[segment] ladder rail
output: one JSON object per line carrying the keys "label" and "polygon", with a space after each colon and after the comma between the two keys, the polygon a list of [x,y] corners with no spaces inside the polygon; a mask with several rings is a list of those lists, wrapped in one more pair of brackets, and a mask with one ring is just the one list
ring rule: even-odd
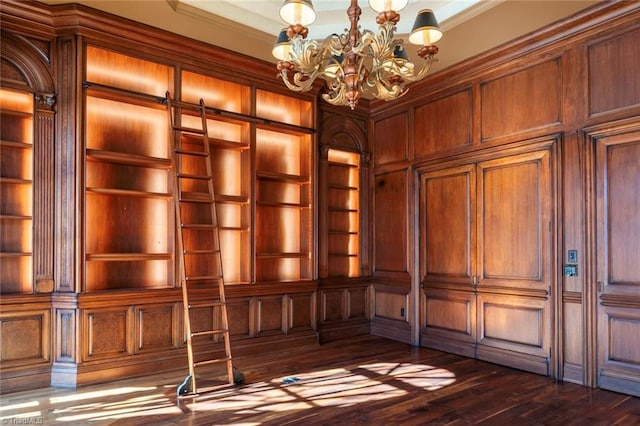
{"label": "ladder rail", "polygon": [[[206,107],[202,98],[198,105],[172,100],[168,91],[166,97],[170,125],[171,149],[174,177],[173,181],[174,201],[179,262],[179,272],[182,295],[189,369],[189,375],[178,388],[178,394],[183,396],[184,386],[190,386],[191,394],[197,391],[195,366],[225,362],[229,384],[237,383],[234,374],[231,352],[228,316],[224,284],[223,263],[220,244],[218,217],[212,166],[210,159],[211,152],[208,135]],[[218,284],[218,302],[191,304],[189,296],[189,281],[200,281],[203,277],[188,277],[186,256],[195,253],[215,256],[218,273],[215,277]],[[208,194],[196,193],[201,196],[208,195],[208,199],[203,198],[196,203],[209,204],[211,224],[198,223],[192,224],[184,224],[182,218],[182,205],[195,202],[190,199],[183,199],[183,183],[186,180],[206,181]],[[222,335],[225,354],[224,358],[213,359],[196,362],[194,358],[193,337],[206,335],[217,336]],[[216,307],[219,311],[220,324],[216,324],[214,315],[213,330],[192,331],[190,311],[196,307],[210,306],[215,314]],[[212,239],[213,249],[189,250],[185,245],[183,229],[209,233]],[[198,157],[205,162],[205,174],[183,173],[183,161],[185,157]],[[182,126],[183,109],[197,111],[201,121],[201,129]],[[203,151],[195,151],[183,148],[183,139],[186,134],[191,135],[195,134],[202,139]]]}
{"label": "ladder rail", "polygon": [[211,178],[208,180],[209,192],[214,203],[211,206],[211,211],[212,221],[215,226],[214,234],[214,247],[218,250],[220,274],[220,279],[218,287],[221,313],[220,317],[222,322],[221,327],[223,330],[227,330],[223,337],[223,342],[226,354],[228,359],[226,365],[229,384],[234,385],[234,380],[233,367],[231,353],[228,317],[224,281],[224,270],[220,244],[218,216],[213,175],[212,164],[210,160],[211,150],[208,137],[208,129],[206,107],[203,99],[200,99],[201,122],[202,122],[204,149],[207,155],[206,167],[207,175]]}

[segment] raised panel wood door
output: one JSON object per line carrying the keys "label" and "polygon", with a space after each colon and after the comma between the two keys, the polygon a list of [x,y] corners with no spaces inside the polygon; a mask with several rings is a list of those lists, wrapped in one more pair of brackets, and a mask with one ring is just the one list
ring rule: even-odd
{"label": "raised panel wood door", "polygon": [[596,230],[596,275],[598,291],[597,306],[597,344],[598,348],[597,377],[599,387],[640,396],[640,187],[640,131],[605,136],[596,140]]}
{"label": "raised panel wood door", "polygon": [[423,291],[424,303],[422,338],[423,345],[468,356],[475,356],[475,285],[474,277],[476,266],[476,233],[475,222],[476,164],[470,164],[426,172],[421,175],[420,194],[420,252],[421,286]]}
{"label": "raised panel wood door", "polygon": [[549,374],[551,334],[551,301],[553,248],[551,243],[552,217],[551,151],[547,149],[478,163],[477,208],[478,235],[477,306],[477,333],[478,339],[477,354],[479,358],[543,374]]}

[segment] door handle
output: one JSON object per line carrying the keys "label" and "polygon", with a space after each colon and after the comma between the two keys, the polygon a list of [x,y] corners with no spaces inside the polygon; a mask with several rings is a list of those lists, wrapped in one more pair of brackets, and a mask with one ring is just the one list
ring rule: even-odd
{"label": "door handle", "polygon": [[604,282],[600,281],[598,281],[597,284],[597,289],[598,293],[602,293],[604,289]]}

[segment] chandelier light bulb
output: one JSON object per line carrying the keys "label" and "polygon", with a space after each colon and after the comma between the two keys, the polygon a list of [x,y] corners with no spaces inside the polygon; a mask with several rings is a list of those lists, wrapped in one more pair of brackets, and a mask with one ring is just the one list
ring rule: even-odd
{"label": "chandelier light bulb", "polygon": [[408,4],[408,0],[369,0],[369,4],[370,8],[379,13],[386,11],[394,11],[398,12],[405,8]]}
{"label": "chandelier light bulb", "polygon": [[283,20],[285,22],[290,25],[298,25],[307,26],[313,23],[317,17],[311,0],[285,0],[280,9],[280,16]]}

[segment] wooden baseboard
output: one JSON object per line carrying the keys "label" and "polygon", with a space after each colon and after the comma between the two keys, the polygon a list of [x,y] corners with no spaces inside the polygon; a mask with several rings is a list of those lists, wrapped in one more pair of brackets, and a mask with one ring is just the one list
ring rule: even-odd
{"label": "wooden baseboard", "polygon": [[0,381],[0,394],[4,394],[27,390],[31,390],[50,386],[49,385],[51,380],[51,366],[49,365],[31,367],[27,370],[8,371],[4,370],[2,371]]}

